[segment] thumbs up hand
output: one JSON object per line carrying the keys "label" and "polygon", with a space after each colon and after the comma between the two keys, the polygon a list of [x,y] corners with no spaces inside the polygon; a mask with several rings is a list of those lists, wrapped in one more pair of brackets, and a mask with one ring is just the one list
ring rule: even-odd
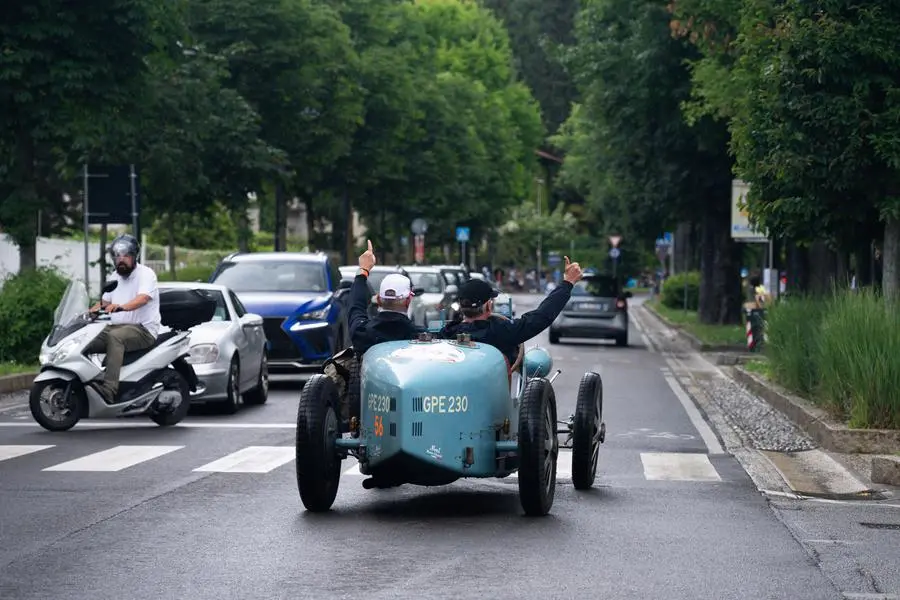
{"label": "thumbs up hand", "polygon": [[359,258],[359,267],[368,271],[376,264],[376,260],[373,249],[371,241],[367,240],[368,247],[366,251]]}
{"label": "thumbs up hand", "polygon": [[581,280],[583,275],[583,271],[578,263],[570,263],[570,259],[567,255],[565,258],[565,263],[564,280],[570,283],[574,284]]}

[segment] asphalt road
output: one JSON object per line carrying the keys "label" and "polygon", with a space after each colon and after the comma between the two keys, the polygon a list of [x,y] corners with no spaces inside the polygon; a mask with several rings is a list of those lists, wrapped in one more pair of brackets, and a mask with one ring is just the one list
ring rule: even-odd
{"label": "asphalt road", "polygon": [[[349,461],[333,511],[322,516],[305,513],[297,492],[292,461],[297,388],[278,386],[266,406],[247,408],[233,416],[197,414],[170,430],[142,424],[85,422],[67,433],[51,434],[35,426],[23,407],[0,412],[0,598],[14,600],[356,598],[570,598],[579,593],[591,598],[789,598],[793,600],[843,598],[831,576],[778,516],[739,463],[726,453],[686,395],[674,392],[663,356],[645,347],[645,339],[636,329],[629,348],[594,342],[548,344],[545,334],[534,340],[549,348],[563,373],[554,383],[561,419],[573,411],[579,378],[586,370],[597,370],[604,378],[607,437],[594,490],[577,493],[571,485],[569,456],[560,456],[558,494],[550,517],[535,519],[522,516],[515,480],[462,481],[447,487],[364,490]],[[535,305],[539,297],[516,297],[518,313]],[[248,460],[215,462],[239,452]]]}

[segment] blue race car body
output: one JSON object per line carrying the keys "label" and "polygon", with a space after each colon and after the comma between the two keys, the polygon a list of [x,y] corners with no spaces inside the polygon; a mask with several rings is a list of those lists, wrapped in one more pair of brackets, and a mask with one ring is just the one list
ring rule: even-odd
{"label": "blue race car body", "polygon": [[425,333],[418,340],[388,342],[373,346],[363,355],[358,377],[359,395],[359,421],[347,436],[341,436],[338,421],[340,400],[336,385],[328,375],[316,375],[302,391],[298,410],[296,460],[298,489],[308,510],[328,510],[336,497],[342,460],[352,454],[359,462],[359,472],[371,477],[362,484],[367,488],[383,488],[409,484],[427,486],[445,485],[462,478],[504,478],[517,471],[520,501],[527,515],[548,514],[555,495],[558,434],[568,433],[580,462],[573,461],[573,481],[578,489],[590,488],[595,478],[597,452],[606,432],[601,420],[602,386],[598,373],[585,373],[579,393],[578,408],[565,429],[558,430],[556,399],[552,384],[559,371],[547,379],[552,366],[551,355],[541,347],[520,348],[519,358],[511,369],[505,357],[494,346],[470,341],[465,335],[454,340],[436,339]]}
{"label": "blue race car body", "polygon": [[306,371],[319,371],[324,361],[348,345],[348,335],[346,323],[348,284],[342,284],[340,274],[334,261],[322,253],[279,253],[249,253],[232,255],[223,260],[211,278],[211,282],[227,285],[233,290],[247,311],[262,316],[268,345],[268,363],[271,370]]}

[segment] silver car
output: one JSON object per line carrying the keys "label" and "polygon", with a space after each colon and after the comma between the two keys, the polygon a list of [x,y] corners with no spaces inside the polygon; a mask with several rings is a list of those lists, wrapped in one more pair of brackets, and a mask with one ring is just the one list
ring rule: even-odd
{"label": "silver car", "polygon": [[159,284],[159,289],[192,289],[216,301],[217,306],[213,319],[190,329],[190,355],[186,360],[192,365],[200,383],[196,392],[192,392],[192,403],[202,404],[215,403],[230,415],[236,412],[241,403],[249,405],[260,405],[267,401],[269,382],[267,344],[261,316],[247,312],[233,291],[223,285],[194,282],[167,282]]}
{"label": "silver car", "polygon": [[418,288],[417,301],[410,306],[409,317],[416,325],[427,326],[429,322],[441,319],[442,310],[449,319],[453,310],[450,305],[458,290],[457,286],[448,283],[440,268],[428,266],[404,266],[414,288]]}

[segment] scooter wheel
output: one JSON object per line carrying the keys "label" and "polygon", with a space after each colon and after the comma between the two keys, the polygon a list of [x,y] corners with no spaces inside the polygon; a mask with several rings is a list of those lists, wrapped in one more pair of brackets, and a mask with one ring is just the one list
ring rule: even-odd
{"label": "scooter wheel", "polygon": [[[68,384],[64,379],[43,381],[33,384],[30,391],[29,406],[31,413],[36,422],[46,430],[56,432],[69,430],[81,420],[81,409],[79,399],[80,390],[74,388],[68,399],[64,400],[65,391]],[[48,407],[56,413],[52,417],[46,414],[42,401],[46,393],[49,393]]]}
{"label": "scooter wheel", "polygon": [[179,405],[170,411],[150,413],[150,417],[158,426],[171,426],[176,424],[183,420],[188,414],[190,407],[190,388],[185,378],[178,373],[173,371],[165,385],[164,389],[167,391],[180,391],[181,395],[181,401]]}

